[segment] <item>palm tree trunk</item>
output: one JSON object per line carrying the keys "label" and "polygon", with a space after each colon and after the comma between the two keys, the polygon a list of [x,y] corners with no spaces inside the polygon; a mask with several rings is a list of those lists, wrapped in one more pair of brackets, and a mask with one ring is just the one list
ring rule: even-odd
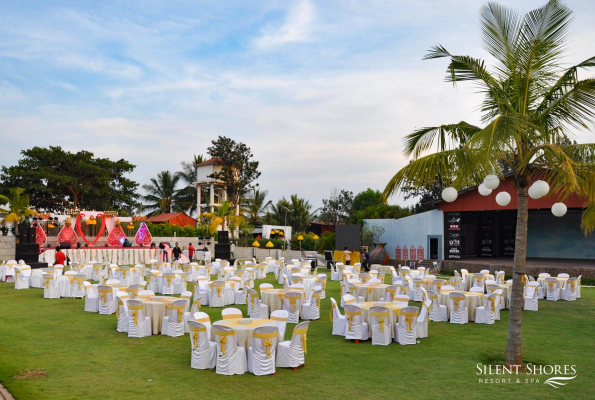
{"label": "palm tree trunk", "polygon": [[515,249],[513,271],[513,281],[511,299],[509,307],[509,320],[507,344],[506,359],[506,366],[522,366],[522,332],[521,334],[524,287],[522,280],[526,270],[527,231],[528,217],[528,179],[525,175],[516,177],[516,185],[518,204],[515,245]]}

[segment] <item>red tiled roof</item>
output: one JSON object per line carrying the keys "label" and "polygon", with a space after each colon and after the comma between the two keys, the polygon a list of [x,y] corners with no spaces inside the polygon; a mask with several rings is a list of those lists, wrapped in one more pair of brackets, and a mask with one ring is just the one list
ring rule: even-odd
{"label": "red tiled roof", "polygon": [[217,164],[222,162],[221,158],[217,158],[215,157],[201,163],[194,165],[197,167],[213,164]]}
{"label": "red tiled roof", "polygon": [[182,214],[185,214],[180,212],[181,213],[165,213],[155,216],[151,217],[146,220],[149,222],[163,222],[168,221]]}

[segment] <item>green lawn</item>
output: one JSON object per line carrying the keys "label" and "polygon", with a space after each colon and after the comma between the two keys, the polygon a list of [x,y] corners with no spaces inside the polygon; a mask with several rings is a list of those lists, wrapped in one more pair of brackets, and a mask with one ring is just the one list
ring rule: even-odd
{"label": "green lawn", "polygon": [[[540,312],[524,312],[524,359],[535,364],[575,364],[579,376],[558,390],[543,384],[547,376],[538,376],[540,384],[478,384],[477,364],[501,363],[504,359],[508,311],[502,311],[502,320],[493,325],[430,323],[429,337],[416,346],[371,346],[370,342],[356,344],[331,335],[330,297],[339,298],[339,284],[328,280],[327,299],[322,301],[321,320],[310,323],[306,367],[298,370],[278,369],[275,376],[257,377],[249,373],[233,377],[218,375],[212,370],[202,371],[190,369],[190,343],[188,335],[176,338],[157,335],[148,338],[134,339],[116,331],[116,315],[106,316],[83,312],[83,300],[62,299],[44,300],[42,289],[14,290],[12,284],[0,283],[0,381],[18,399],[137,399],[141,398],[176,399],[254,397],[263,398],[326,398],[330,399],[411,398],[452,398],[456,397],[495,399],[515,398],[530,399],[586,399],[595,397],[595,289],[583,288],[582,298],[574,302],[539,302]],[[221,319],[221,309],[204,308],[213,321]],[[285,338],[290,338],[294,326],[289,324]],[[270,279],[256,282],[273,282],[273,275],[269,274]],[[246,306],[238,306],[244,313]]]}

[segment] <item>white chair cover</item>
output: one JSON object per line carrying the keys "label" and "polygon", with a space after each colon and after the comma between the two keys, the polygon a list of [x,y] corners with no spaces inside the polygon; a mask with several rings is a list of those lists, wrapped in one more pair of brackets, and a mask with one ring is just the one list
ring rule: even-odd
{"label": "white chair cover", "polygon": [[313,293],[308,301],[302,305],[301,310],[301,318],[307,320],[315,320],[320,319],[320,305],[322,293],[322,290],[318,290]]}
{"label": "white chair cover", "polygon": [[419,315],[417,321],[417,329],[416,334],[417,338],[427,338],[428,336],[429,320],[430,322],[429,315],[430,311],[432,308],[432,300],[427,299],[422,302],[422,307]]}
{"label": "white chair cover", "polygon": [[99,312],[98,294],[97,290],[88,282],[86,280],[83,284],[85,289],[85,303],[84,312]]}
{"label": "white chair cover", "polygon": [[146,316],[146,312],[145,307],[143,303],[137,300],[128,300],[127,304],[129,317],[128,332],[128,337],[146,337],[152,335],[152,331],[151,318]]}
{"label": "white chair cover", "polygon": [[185,331],[185,322],[187,320],[190,313],[186,311],[188,307],[188,302],[185,298],[180,300],[177,300],[171,303],[167,315],[163,317],[161,334],[164,335],[174,337],[183,336]]}
{"label": "white chair cover", "polygon": [[277,327],[270,326],[254,328],[253,335],[252,346],[248,348],[248,371],[258,376],[263,375],[275,374],[275,359],[277,346],[279,338],[279,332]]}
{"label": "white chair cover", "polygon": [[[129,319],[128,310],[125,306],[124,301],[128,302],[128,299],[124,299],[117,295],[117,302],[118,304],[116,313],[117,315],[117,332],[128,332],[129,328]],[[119,292],[122,293],[124,292]]]}
{"label": "white chair cover", "polygon": [[416,344],[417,334],[417,319],[419,315],[419,308],[417,307],[410,306],[401,309],[398,322],[395,325],[395,341],[402,345],[412,345]]}
{"label": "white chair cover", "polygon": [[364,322],[361,315],[361,310],[358,306],[350,304],[345,304],[344,309],[346,321],[345,339],[355,339],[357,344],[361,340],[367,340],[369,336],[368,323]]}
{"label": "white chair cover", "polygon": [[59,298],[60,294],[58,289],[55,284],[55,281],[53,276],[48,274],[44,274],[43,276],[44,282],[44,298],[50,299]]}
{"label": "white chair cover", "polygon": [[484,306],[480,306],[476,308],[475,323],[488,324],[495,324],[495,314],[498,307],[499,307],[497,295],[495,293],[488,296],[486,302]]}
{"label": "white chair cover", "polygon": [[217,359],[217,343],[209,341],[209,330],[204,324],[193,321],[189,321],[188,324],[190,334],[191,348],[191,368],[198,369],[211,369],[215,368]]}
{"label": "white chair cover", "polygon": [[390,312],[393,312],[385,307],[371,307],[369,310],[369,320],[372,333],[372,345],[381,345],[385,346],[391,343],[392,337],[391,333],[392,329],[390,321]]}
{"label": "white chair cover", "polygon": [[270,318],[272,320],[273,320],[277,321],[279,332],[279,336],[283,342],[285,338],[286,327],[288,320],[288,312],[284,310],[276,310],[271,313]]}
{"label": "white chair cover", "polygon": [[331,319],[333,323],[332,330],[332,335],[345,336],[346,332],[345,333],[346,327],[346,320],[345,316],[341,314],[336,301],[331,296]]}
{"label": "white chair cover", "polygon": [[528,282],[526,289],[526,294],[523,299],[524,304],[523,305],[523,310],[534,311],[538,311],[538,300],[539,286],[537,282]]}
{"label": "white chair cover", "polygon": [[302,294],[298,292],[289,292],[285,294],[284,301],[284,305],[283,309],[288,312],[288,323],[299,323],[299,316],[301,308],[302,302]]}
{"label": "white chair cover", "polygon": [[450,313],[450,322],[452,323],[463,324],[468,323],[468,315],[466,299],[465,295],[461,293],[455,292],[449,293]]}
{"label": "white chair cover", "polygon": [[577,298],[576,293],[576,289],[578,285],[578,280],[576,277],[568,278],[565,288],[561,290],[561,297],[563,300],[570,301],[575,301]]}
{"label": "white chair cover", "polygon": [[225,305],[224,297],[225,285],[225,281],[214,281],[211,288],[209,300],[209,307],[224,307]]}
{"label": "white chair cover", "polygon": [[216,373],[226,375],[244,374],[247,370],[247,361],[245,349],[241,346],[237,346],[237,340],[236,333],[232,328],[221,325],[214,325],[212,329],[215,339],[217,347]]}
{"label": "white chair cover", "polygon": [[555,278],[546,278],[545,280],[546,294],[546,298],[547,300],[556,301],[560,300],[560,291],[557,279]]}
{"label": "white chair cover", "polygon": [[296,369],[301,365],[305,364],[305,355],[307,352],[307,333],[310,322],[306,321],[297,325],[294,330],[290,341],[283,341],[277,345],[277,351],[276,366],[283,368],[292,368]]}
{"label": "white chair cover", "polygon": [[114,296],[113,290],[110,286],[100,285],[97,288],[99,299],[99,314],[108,315],[115,314],[117,307],[117,302]]}
{"label": "white chair cover", "polygon": [[71,294],[72,298],[84,298],[86,292],[84,283],[86,280],[86,276],[83,274],[79,274],[74,276],[74,280],[71,286]]}

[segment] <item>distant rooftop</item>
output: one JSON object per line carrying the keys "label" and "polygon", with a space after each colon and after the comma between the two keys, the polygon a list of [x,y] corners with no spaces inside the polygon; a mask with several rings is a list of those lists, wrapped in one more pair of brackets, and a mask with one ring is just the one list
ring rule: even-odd
{"label": "distant rooftop", "polygon": [[194,165],[197,167],[199,167],[214,164],[221,164],[222,161],[221,158],[214,157],[210,159],[201,163]]}

